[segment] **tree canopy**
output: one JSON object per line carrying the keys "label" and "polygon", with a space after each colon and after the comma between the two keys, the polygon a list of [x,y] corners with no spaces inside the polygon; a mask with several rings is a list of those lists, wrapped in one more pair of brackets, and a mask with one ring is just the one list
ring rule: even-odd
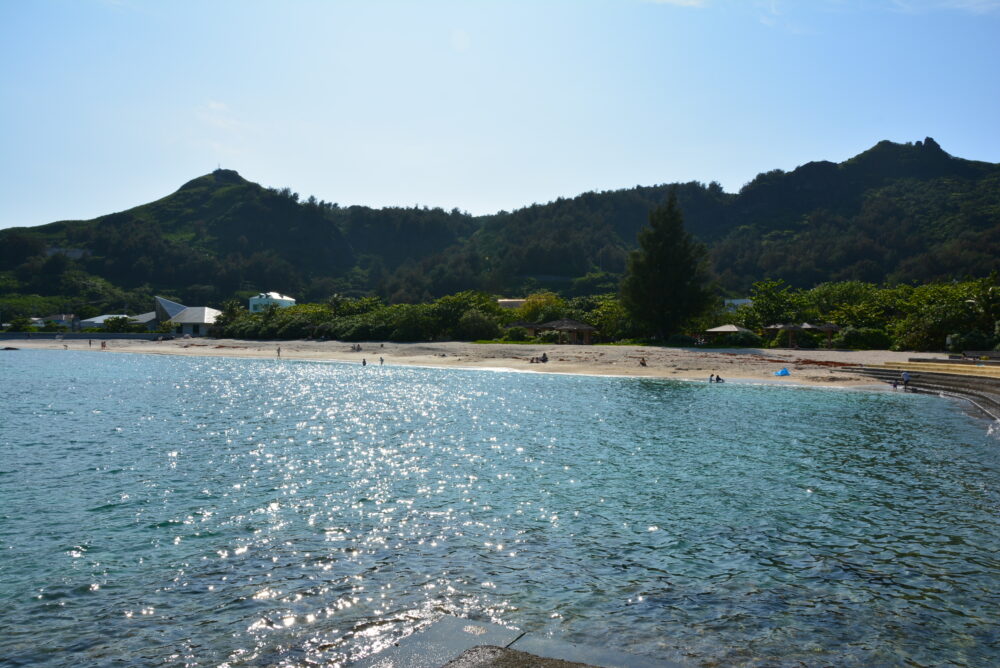
{"label": "tree canopy", "polygon": [[622,304],[633,320],[650,333],[661,339],[679,331],[685,322],[705,310],[712,300],[705,263],[706,252],[703,245],[695,241],[684,228],[683,219],[675,192],[671,192],[667,203],[650,212],[648,226],[640,230],[638,237],[639,248],[630,253],[625,277],[621,287]]}

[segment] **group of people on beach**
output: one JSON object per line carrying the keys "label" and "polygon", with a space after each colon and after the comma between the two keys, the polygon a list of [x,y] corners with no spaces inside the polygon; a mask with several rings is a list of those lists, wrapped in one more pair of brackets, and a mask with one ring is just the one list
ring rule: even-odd
{"label": "group of people on beach", "polygon": [[721,383],[725,382],[723,378],[719,375],[712,373],[714,374],[710,374],[710,376],[708,380],[709,383]]}
{"label": "group of people on beach", "polygon": [[547,363],[548,359],[547,355],[544,351],[540,357],[534,357],[530,358],[530,363]]}

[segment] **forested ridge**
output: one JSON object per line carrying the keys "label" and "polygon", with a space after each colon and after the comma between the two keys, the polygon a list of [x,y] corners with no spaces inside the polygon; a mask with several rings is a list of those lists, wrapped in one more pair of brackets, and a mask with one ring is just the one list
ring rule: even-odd
{"label": "forested ridge", "polygon": [[389,302],[419,302],[470,289],[517,297],[544,287],[568,297],[616,291],[639,230],[674,188],[688,232],[708,246],[708,262],[722,293],[744,297],[754,282],[770,277],[802,289],[827,281],[855,280],[894,284],[984,276],[1000,267],[1000,165],[952,157],[930,138],[907,145],[884,141],[844,163],[811,162],[787,173],[778,169],[760,174],[737,193],[727,193],[716,183],[667,184],[585,194],[478,218],[455,209],[346,207],[249,182],[232,170],[218,170],[184,184],[178,191],[153,203],[86,221],[63,221],[37,227],[0,230],[0,304],[7,313],[52,310],[148,310],[151,294],[163,294],[191,304],[220,305],[232,296],[277,289],[304,301],[322,301],[334,294],[356,297],[378,295]]}

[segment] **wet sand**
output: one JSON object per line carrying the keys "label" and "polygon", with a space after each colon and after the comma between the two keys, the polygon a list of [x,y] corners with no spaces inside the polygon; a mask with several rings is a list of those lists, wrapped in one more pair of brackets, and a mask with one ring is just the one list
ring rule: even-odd
{"label": "wet sand", "polygon": [[[478,344],[463,342],[397,343],[361,342],[361,352],[355,352],[349,342],[302,340],[271,342],[199,338],[166,341],[124,340],[110,339],[103,354],[130,353],[255,358],[277,358],[294,360],[336,361],[379,365],[381,356],[385,364],[451,368],[503,369],[527,372],[605,375],[693,380],[707,380],[710,374],[718,374],[728,381],[761,381],[788,384],[852,387],[873,385],[872,379],[835,370],[842,366],[872,365],[905,360],[913,356],[912,352],[767,349],[710,349],[604,345],[599,346],[555,345]],[[26,349],[85,350],[101,353],[100,340],[95,338],[91,347],[86,339],[65,341],[29,339],[4,341],[2,345]],[[780,368],[787,368],[791,375],[782,377],[773,376]],[[531,363],[530,359],[541,357],[544,352],[549,363]],[[921,357],[948,357],[944,354],[921,353]]]}

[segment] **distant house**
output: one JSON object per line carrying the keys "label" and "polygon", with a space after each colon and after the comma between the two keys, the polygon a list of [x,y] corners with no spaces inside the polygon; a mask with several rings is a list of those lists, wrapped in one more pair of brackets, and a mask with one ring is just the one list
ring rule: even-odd
{"label": "distant house", "polygon": [[77,321],[75,315],[71,314],[54,314],[40,318],[39,319],[42,325],[51,322],[60,326],[64,326],[72,328]]}
{"label": "distant house", "polygon": [[144,326],[151,331],[156,330],[158,326],[156,310],[130,317],[130,321]]}
{"label": "distant house", "polygon": [[168,321],[173,332],[177,334],[195,336],[202,336],[206,334],[222,311],[208,307],[188,307],[182,304],[160,297],[155,297],[155,307],[156,321],[159,325]]}
{"label": "distant house", "polygon": [[178,334],[184,334],[194,336],[202,336],[207,334],[209,329],[214,323],[216,319],[221,313],[221,311],[208,307],[189,307],[170,319],[170,322],[176,326],[174,331]]}
{"label": "distant house", "polygon": [[287,308],[296,304],[296,300],[292,297],[286,296],[276,292],[263,292],[249,299],[249,311],[252,313],[258,313],[267,309],[270,305],[274,305],[280,308]]}
{"label": "distant house", "polygon": [[129,318],[128,314],[106,314],[78,321],[80,329],[97,329],[105,327],[105,321],[110,318]]}
{"label": "distant house", "polygon": [[501,308],[512,309],[520,308],[526,301],[526,299],[515,299],[501,298],[497,299],[497,303]]}

